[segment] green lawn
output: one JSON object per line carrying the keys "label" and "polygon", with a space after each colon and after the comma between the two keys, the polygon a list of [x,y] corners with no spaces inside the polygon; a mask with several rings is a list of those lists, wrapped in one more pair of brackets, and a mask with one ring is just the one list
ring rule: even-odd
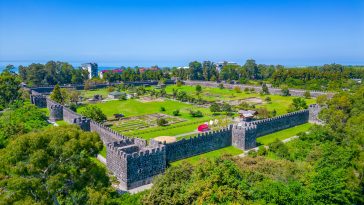
{"label": "green lawn", "polygon": [[[199,95],[205,100],[210,101],[227,100],[242,99],[246,98],[259,96],[259,94],[255,93],[246,93],[242,91],[241,93],[237,93],[236,91],[229,89],[225,89],[206,87],[202,87],[202,93]],[[173,94],[172,90],[174,89],[178,89],[180,91],[184,91],[189,95],[191,95],[197,97],[196,90],[195,91],[196,86],[181,86],[179,87],[175,85],[171,85],[166,87],[166,92],[169,94]]]}
{"label": "green lawn", "polygon": [[63,126],[68,125],[70,124],[62,120],[60,120],[55,122],[60,126]]}
{"label": "green lawn", "polygon": [[171,163],[171,166],[175,166],[179,165],[184,162],[187,162],[192,164],[195,165],[202,159],[212,159],[223,155],[224,154],[238,155],[242,153],[243,153],[243,151],[239,149],[232,146],[228,146],[230,147],[227,147],[209,152],[199,155],[184,159],[177,161]]}
{"label": "green lawn", "polygon": [[[94,104],[101,108],[103,112],[108,116],[106,117],[111,117],[117,113],[121,113],[125,115],[125,117],[137,116],[156,113],[161,113],[171,115],[173,115],[173,111],[179,109],[181,114],[179,117],[186,119],[193,119],[189,113],[189,109],[199,110],[205,114],[211,114],[208,108],[200,108],[189,104],[171,100],[166,100],[162,102],[141,102],[136,99],[131,99],[123,101],[117,100]],[[165,107],[166,111],[162,112],[160,110],[161,107]],[[81,112],[84,108],[83,106],[76,111]]]}
{"label": "green lawn", "polygon": [[301,132],[306,132],[309,128],[313,126],[313,125],[309,123],[305,123],[307,124],[304,124],[290,128],[280,131],[270,134],[257,138],[257,142],[258,142],[264,145],[267,145],[271,143],[277,139],[282,140],[292,137],[296,135]]}
{"label": "green lawn", "polygon": [[102,150],[101,150],[99,154],[105,158],[106,158],[106,154],[107,150],[106,151],[106,146],[104,145]]}
{"label": "green lawn", "polygon": [[85,98],[92,98],[93,96],[98,94],[99,95],[103,95],[101,96],[105,99],[108,96],[109,92],[108,93],[107,88],[101,88],[103,89],[87,90],[82,90],[81,92],[81,96],[83,96]]}
{"label": "green lawn", "polygon": [[[291,96],[269,95],[262,96],[258,93],[245,93],[242,89],[242,93],[238,93],[231,89],[223,89],[217,88],[203,87],[200,95],[204,100],[211,101],[216,101],[223,100],[225,101],[241,99],[252,98],[252,97],[259,98],[263,100],[263,104],[257,105],[256,104],[256,108],[263,107],[270,111],[277,110],[277,115],[281,115],[286,114],[290,104],[292,103],[292,99],[297,97]],[[175,85],[171,85],[166,87],[166,93],[172,94],[172,89],[177,89],[182,91],[186,91],[188,95],[196,96],[195,86],[183,86],[179,87]],[[316,103],[315,97],[310,99],[306,99],[307,105]],[[264,102],[264,99],[269,96],[272,99],[271,103]]]}
{"label": "green lawn", "polygon": [[[144,103],[139,101],[135,99],[130,99],[122,102],[118,100],[94,104],[101,108],[104,113],[110,118],[116,113],[123,113],[126,117],[137,116],[156,113],[161,113],[173,116],[173,111],[179,109],[181,114],[177,117],[188,120],[187,121],[178,123],[164,127],[154,127],[122,133],[127,136],[135,136],[143,138],[148,139],[164,135],[171,136],[182,134],[187,132],[191,132],[196,130],[198,125],[209,120],[219,118],[212,115],[208,108],[203,108],[181,102],[170,100],[166,100],[162,102],[148,102]],[[203,111],[204,116],[200,118],[193,118],[189,113],[190,109]],[[162,112],[160,110],[161,106],[165,107],[166,111]],[[81,112],[86,107],[82,107],[77,110],[77,112]]]}

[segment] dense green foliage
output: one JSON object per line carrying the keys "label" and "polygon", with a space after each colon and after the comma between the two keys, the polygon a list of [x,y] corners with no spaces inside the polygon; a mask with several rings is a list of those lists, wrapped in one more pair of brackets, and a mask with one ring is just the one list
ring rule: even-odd
{"label": "dense green foliage", "polygon": [[106,192],[109,185],[109,180],[105,173],[105,169],[95,165],[90,158],[102,149],[102,143],[97,134],[89,132],[84,132],[74,126],[63,126],[48,129],[44,131],[22,135],[11,141],[7,147],[0,151],[0,174],[2,191],[0,196],[0,200],[6,204],[16,203],[23,204],[78,204],[95,203],[105,201],[104,193]]}
{"label": "dense green foliage", "polygon": [[113,72],[105,72],[104,75],[103,79],[104,79],[109,82],[114,82],[121,81],[128,82],[137,81],[156,80],[169,79],[170,77],[168,73],[169,72],[164,72],[160,69],[148,69],[142,72],[140,72],[138,68],[132,69],[134,68],[124,68],[122,72],[121,73]]}
{"label": "dense green foliage", "polygon": [[21,94],[20,89],[20,79],[15,73],[11,72],[10,67],[9,69],[5,69],[0,75],[0,111],[9,106],[11,103],[20,98]]}
{"label": "dense green foliage", "polygon": [[158,177],[152,189],[144,196],[143,203],[148,204],[364,204],[363,194],[364,160],[364,85],[354,93],[340,93],[327,102],[327,108],[323,110],[320,116],[327,124],[323,126],[315,126],[311,128],[309,133],[301,133],[299,138],[285,144],[280,141],[276,141],[270,144],[268,149],[260,148],[258,153],[259,157],[232,158],[227,156],[212,160],[202,161],[195,166],[187,164],[170,168],[165,175]]}
{"label": "dense green foliage", "polygon": [[26,104],[17,108],[12,108],[4,112],[0,117],[0,148],[5,147],[9,139],[13,138],[19,135],[35,130],[42,128],[48,125],[46,118],[45,113],[37,108],[33,105],[29,104]]}
{"label": "dense green foliage", "polygon": [[360,67],[343,66],[338,64],[328,64],[323,66],[319,66],[300,68],[286,68],[281,65],[274,66],[270,65],[256,64],[255,60],[249,58],[244,65],[230,64],[225,62],[220,72],[216,72],[216,67],[211,61],[206,61],[202,63],[195,61],[190,63],[188,69],[172,69],[173,75],[181,79],[213,81],[219,80],[230,81],[237,81],[241,83],[249,83],[249,80],[267,81],[276,87],[280,87],[282,85],[287,85],[290,87],[302,88],[310,90],[339,90],[343,88],[352,88],[356,86],[356,83],[351,78],[364,79],[364,69]]}
{"label": "dense green foliage", "polygon": [[19,74],[24,82],[30,85],[35,85],[33,86],[42,85],[68,84],[82,84],[88,77],[88,71],[80,68],[76,69],[75,70],[71,64],[64,62],[60,62],[50,61],[45,64],[36,64],[34,63],[28,66],[19,66]]}
{"label": "dense green foliage", "polygon": [[91,119],[97,122],[102,122],[106,120],[107,118],[105,114],[104,114],[100,108],[94,105],[88,105],[86,108],[81,111],[81,113],[82,115]]}

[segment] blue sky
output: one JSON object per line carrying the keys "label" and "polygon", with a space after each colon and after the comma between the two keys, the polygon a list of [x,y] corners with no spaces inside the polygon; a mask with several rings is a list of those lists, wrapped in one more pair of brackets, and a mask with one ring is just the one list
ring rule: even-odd
{"label": "blue sky", "polygon": [[193,60],[210,60],[214,61],[227,60],[243,63],[247,58],[255,58],[258,63],[292,65],[306,65],[330,63],[355,64],[364,64],[364,1],[358,0],[275,0],[247,0],[243,1],[231,0],[218,1],[196,0],[133,0],[128,1],[117,0],[0,0],[0,61],[45,61],[53,59],[74,62],[94,61],[108,65],[184,65]]}

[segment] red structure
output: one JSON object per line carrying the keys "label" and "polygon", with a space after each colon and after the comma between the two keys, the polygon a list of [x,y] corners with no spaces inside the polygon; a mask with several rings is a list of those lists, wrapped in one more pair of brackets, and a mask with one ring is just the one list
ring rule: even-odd
{"label": "red structure", "polygon": [[204,132],[209,130],[209,126],[206,124],[202,124],[198,126],[198,131],[200,132]]}

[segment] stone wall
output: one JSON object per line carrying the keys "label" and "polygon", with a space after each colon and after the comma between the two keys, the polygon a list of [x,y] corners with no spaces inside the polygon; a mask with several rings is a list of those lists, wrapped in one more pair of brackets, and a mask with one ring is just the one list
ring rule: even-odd
{"label": "stone wall", "polygon": [[[233,89],[235,87],[240,87],[242,91],[246,88],[252,89],[250,88],[252,88],[257,92],[263,91],[261,86],[256,86],[241,84],[235,84],[223,83],[224,87],[225,88],[229,89]],[[220,83],[208,81],[190,81],[188,80],[183,82],[185,83],[183,84],[195,86],[196,85],[200,85],[208,87],[217,87]],[[332,97],[335,93],[320,91],[309,91],[312,97],[316,97],[320,95],[327,95],[328,97]],[[289,91],[292,97],[293,96],[304,96],[305,90],[298,89],[294,89],[290,88]],[[281,95],[282,93],[280,88],[278,88],[268,87],[270,94],[277,95]]]}
{"label": "stone wall", "polygon": [[166,154],[164,145],[159,145],[156,147],[140,147],[136,145],[134,139],[126,139],[121,141],[110,143],[107,146],[107,163],[108,169],[112,171],[118,179],[122,188],[127,190],[151,183],[154,176],[160,174],[164,172],[166,167]]}
{"label": "stone wall", "polygon": [[309,121],[313,123],[322,123],[322,122],[318,117],[319,113],[324,107],[321,106],[317,104],[310,104],[308,110],[309,108]]}
{"label": "stone wall", "polygon": [[166,148],[166,158],[167,162],[171,162],[197,155],[229,146],[232,144],[231,139],[231,130],[229,126],[228,128],[217,131],[207,132],[209,133],[203,133],[191,138],[187,139],[183,139],[172,143],[164,144]]}
{"label": "stone wall", "polygon": [[63,120],[69,123],[74,124],[75,119],[80,118],[81,118],[83,117],[79,114],[66,107],[63,107]]}
{"label": "stone wall", "polygon": [[41,94],[42,93],[35,92],[37,91],[30,90],[30,102],[40,108],[46,108],[47,106],[46,96]]}
{"label": "stone wall", "polygon": [[63,120],[63,106],[56,102],[46,97],[47,107],[49,111],[49,120],[53,122],[60,120]]}
{"label": "stone wall", "polygon": [[234,125],[232,129],[232,145],[241,149],[247,150],[256,147],[256,138],[262,136],[292,127],[306,123],[309,121],[309,110],[305,109],[307,110],[303,110],[282,115],[277,117],[254,121],[252,122],[247,122],[240,125]]}

